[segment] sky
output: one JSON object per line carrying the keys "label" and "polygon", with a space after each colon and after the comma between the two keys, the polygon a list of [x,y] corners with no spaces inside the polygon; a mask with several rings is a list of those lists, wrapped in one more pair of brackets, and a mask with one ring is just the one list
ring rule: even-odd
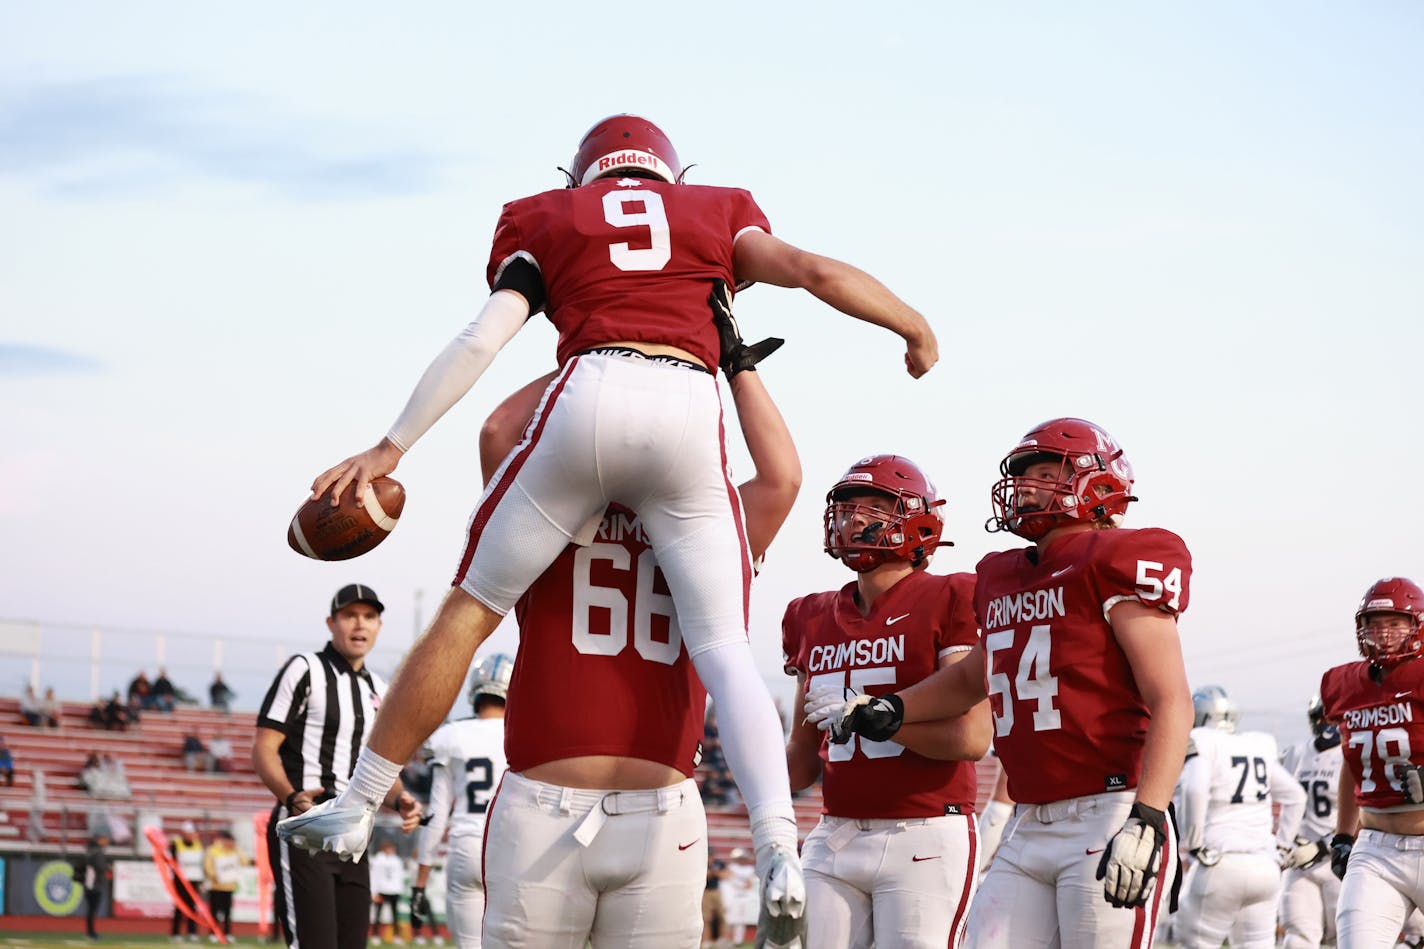
{"label": "sky", "polygon": [[[449,584],[480,483],[475,441],[481,420],[510,392],[554,367],[552,328],[532,320],[470,393],[399,465],[409,499],[398,531],[378,550],[344,565],[309,562],[285,548],[285,528],[314,475],[384,435],[426,364],[480,308],[492,228],[503,202],[557,186],[583,130],[610,112],[643,113],[669,133],[695,182],[750,188],[781,238],[867,269],[927,316],[939,336],[941,363],[921,381],[904,374],[898,340],[793,291],[760,286],[737,298],[746,336],[779,335],[788,342],[761,370],[798,443],[805,485],[754,589],[751,639],[766,680],[790,699],[780,668],[779,617],[791,597],[844,584],[850,574],[820,551],[824,492],[854,460],[891,451],[918,461],[948,500],[948,538],[932,569],[967,570],[1006,539],[982,531],[999,459],[1034,423],[1064,414],[1094,419],[1122,442],[1139,478],[1127,525],[1174,529],[1194,553],[1192,603],[1180,627],[1192,685],[1220,683],[1239,701],[1247,726],[1303,734],[1305,705],[1325,668],[1353,657],[1353,611],[1366,586],[1382,575],[1424,576],[1410,473],[1424,467],[1418,428],[1424,312],[1423,8],[1411,3],[908,4],[882,10],[840,2],[613,9],[570,4],[196,4],[0,1],[0,618],[41,624],[47,657],[41,675],[77,699],[166,659],[199,688],[218,660],[251,707],[286,652],[320,647],[329,596],[350,580],[375,586],[389,608],[373,664],[389,672]],[[94,627],[102,630],[99,675],[88,679]],[[514,651],[514,632],[502,626],[489,647]],[[740,445],[732,450],[738,479],[751,473]]]}

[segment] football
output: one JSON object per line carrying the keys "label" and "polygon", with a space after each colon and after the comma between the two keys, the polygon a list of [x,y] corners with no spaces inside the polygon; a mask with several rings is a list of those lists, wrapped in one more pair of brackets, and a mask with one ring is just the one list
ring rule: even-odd
{"label": "football", "polygon": [[343,561],[365,554],[381,543],[397,525],[405,500],[404,487],[389,476],[371,480],[364,503],[355,501],[355,483],[347,487],[338,505],[332,506],[328,495],[303,503],[290,523],[287,536],[289,546],[300,554],[320,561]]}

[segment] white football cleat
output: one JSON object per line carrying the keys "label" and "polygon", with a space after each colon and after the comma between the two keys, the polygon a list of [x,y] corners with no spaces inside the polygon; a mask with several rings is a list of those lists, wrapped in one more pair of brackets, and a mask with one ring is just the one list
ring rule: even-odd
{"label": "white football cleat", "polygon": [[324,851],[333,853],[343,860],[359,861],[368,847],[372,833],[375,809],[369,806],[337,806],[338,800],[334,799],[313,807],[302,814],[288,817],[277,824],[278,836],[314,854]]}
{"label": "white football cleat", "polygon": [[799,857],[794,851],[775,845],[767,857],[765,874],[762,880],[759,916],[757,921],[755,946],[759,949],[803,949],[806,945],[806,926],[805,913],[806,891],[804,877]]}

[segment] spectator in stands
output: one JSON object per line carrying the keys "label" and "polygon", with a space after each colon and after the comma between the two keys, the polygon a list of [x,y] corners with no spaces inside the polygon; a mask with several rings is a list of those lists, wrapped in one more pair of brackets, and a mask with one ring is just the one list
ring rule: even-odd
{"label": "spectator in stands", "polygon": [[3,736],[0,736],[0,777],[4,778],[6,786],[14,787],[14,764],[12,755]]}
{"label": "spectator in stands", "polygon": [[193,734],[184,735],[181,753],[185,769],[190,772],[197,771],[212,771],[211,755],[199,735]]}
{"label": "spectator in stands", "polygon": [[171,681],[167,676],[165,668],[160,667],[157,678],[152,684],[153,706],[159,711],[166,713],[172,712],[176,704],[178,697],[177,691]]}
{"label": "spectator in stands", "polygon": [[28,686],[20,701],[20,713],[29,725],[39,727],[54,727],[58,726],[57,707],[53,697],[53,689],[47,690],[45,699],[40,699],[33,686]]}
{"label": "spectator in stands", "polygon": [[78,776],[78,786],[95,799],[129,799],[132,795],[122,763],[107,753],[101,755],[91,752]]}
{"label": "spectator in stands", "polygon": [[230,703],[237,696],[223,680],[220,672],[216,672],[209,689],[210,703],[213,709],[226,713],[230,711]]}
{"label": "spectator in stands", "polygon": [[96,700],[89,713],[89,719],[95,726],[111,730],[126,730],[129,724],[137,720],[137,714],[121,701],[119,691],[115,690],[108,701]]}
{"label": "spectator in stands", "polygon": [[41,718],[44,726],[57,728],[61,726],[60,718],[62,707],[55,695],[53,687],[47,688],[41,703]]}
{"label": "spectator in stands", "polygon": [[[179,873],[190,886],[184,886],[183,880],[173,879],[174,888],[190,912],[195,909],[195,895],[202,892],[205,878],[205,850],[194,823],[186,820],[181,827],[181,834],[170,843],[169,850]],[[189,941],[197,941],[197,921],[175,905],[172,917],[170,933],[174,940],[178,939],[182,923],[186,920]]]}
{"label": "spectator in stands", "polygon": [[229,772],[232,768],[233,745],[220,728],[215,736],[207,744],[211,769],[220,772]]}
{"label": "spectator in stands", "polygon": [[154,699],[152,691],[152,686],[144,671],[140,671],[130,683],[127,692],[128,705],[132,711],[149,710],[154,709]]}
{"label": "spectator in stands", "polygon": [[397,914],[398,903],[405,888],[405,875],[403,863],[397,852],[397,844],[393,839],[387,838],[382,841],[376,854],[370,857],[370,883],[372,903],[370,942],[379,946],[383,940],[382,922],[388,917],[390,922],[385,924],[384,937],[393,940],[395,926],[398,921]]}
{"label": "spectator in stands", "polygon": [[109,859],[105,850],[109,842],[108,832],[100,828],[89,840],[83,860],[81,877],[86,905],[86,932],[91,941],[99,938],[95,925],[95,920],[104,892],[112,875]]}
{"label": "spectator in stands", "polygon": [[204,863],[204,869],[208,890],[208,902],[215,920],[220,923],[226,936],[231,937],[231,916],[233,895],[237,887],[240,869],[247,864],[247,859],[236,847],[231,832],[225,829],[219,831],[208,849]]}

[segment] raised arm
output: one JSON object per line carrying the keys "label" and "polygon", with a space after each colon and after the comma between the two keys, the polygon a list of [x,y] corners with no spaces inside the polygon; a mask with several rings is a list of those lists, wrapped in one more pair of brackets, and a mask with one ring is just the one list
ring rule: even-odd
{"label": "raised arm", "polygon": [[430,427],[467,393],[501,350],[524,324],[529,315],[529,305],[524,296],[512,290],[500,290],[493,293],[475,319],[431,362],[414,389],[403,411],[385,437],[369,449],[342,462],[319,475],[312,484],[313,500],[330,491],[334,505],[349,484],[355,482],[357,499],[362,498],[370,480],[394,471],[400,459]]}
{"label": "raised arm", "polygon": [[754,560],[760,560],[787,517],[799,491],[802,475],[799,459],[792,436],[757,371],[742,371],[731,377],[730,384],[743,435],[756,471],[753,477],[738,487],[743,504],[749,545]]}
{"label": "raised arm", "polygon": [[769,283],[778,286],[805,289],[830,306],[857,319],[891,330],[906,342],[906,368],[915,379],[924,375],[938,360],[937,339],[923,316],[905,303],[872,276],[846,263],[804,251],[761,230],[743,232],[736,242],[734,250],[734,267],[737,280]]}

